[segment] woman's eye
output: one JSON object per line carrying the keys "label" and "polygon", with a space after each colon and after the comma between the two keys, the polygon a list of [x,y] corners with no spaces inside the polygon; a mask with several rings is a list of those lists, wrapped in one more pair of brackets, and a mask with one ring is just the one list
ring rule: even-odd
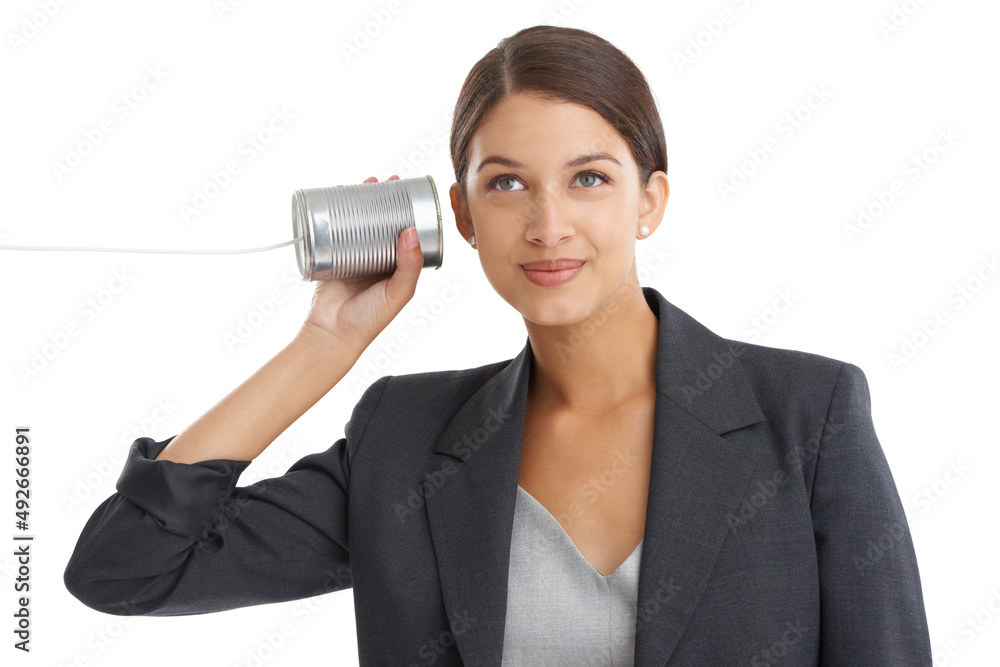
{"label": "woman's eye", "polygon": [[[510,191],[523,190],[524,187],[517,178],[509,175],[502,175],[495,178],[491,183],[491,189],[498,189],[504,191]],[[601,183],[606,183],[610,182],[608,178],[596,172],[589,171],[579,174],[574,182],[579,181],[584,189],[589,189]]]}
{"label": "woman's eye", "polygon": [[500,176],[494,181],[494,185],[498,185],[501,190],[509,191],[524,188],[515,188],[512,184],[518,182],[516,178],[509,176]]}
{"label": "woman's eye", "polygon": [[595,172],[584,172],[578,176],[578,180],[583,184],[584,188],[588,188],[601,182],[607,182],[607,179]]}

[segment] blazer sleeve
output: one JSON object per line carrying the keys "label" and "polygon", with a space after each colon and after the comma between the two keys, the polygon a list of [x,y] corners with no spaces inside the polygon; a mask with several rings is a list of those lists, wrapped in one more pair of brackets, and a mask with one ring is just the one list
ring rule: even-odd
{"label": "blazer sleeve", "polygon": [[821,600],[821,665],[825,667],[864,665],[932,665],[931,648],[916,557],[905,513],[885,456],[873,427],[869,388],[863,371],[853,364],[843,364],[836,382],[818,448],[811,502],[819,569]]}
{"label": "blazer sleeve", "polygon": [[259,604],[295,600],[352,587],[348,541],[348,505],[351,463],[390,375],[373,383],[358,402],[341,438],[325,451],[309,454],[292,464],[284,475],[237,488],[237,478],[251,462],[216,459],[189,464],[153,459],[174,437],[158,442],[144,436],[132,444],[114,494],[102,502],[88,519],[65,570],[63,580],[69,592],[90,608],[110,614],[164,616],[199,614]]}

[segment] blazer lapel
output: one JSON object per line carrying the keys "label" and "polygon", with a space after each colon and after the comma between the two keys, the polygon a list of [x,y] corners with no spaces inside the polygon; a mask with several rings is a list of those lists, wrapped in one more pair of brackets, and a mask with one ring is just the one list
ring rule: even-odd
{"label": "blazer lapel", "polygon": [[[754,467],[754,454],[721,434],[764,420],[735,352],[725,341],[672,304],[653,288],[643,287],[644,296],[659,320],[654,438],[644,540],[639,571],[635,666],[644,667],[665,666],[693,613],[728,530],[727,514],[735,512]],[[444,602],[462,659],[468,665],[500,665],[506,612],[509,557],[528,385],[532,362],[530,340],[519,355],[484,384],[456,413],[433,449],[443,460],[432,469],[441,471],[439,482],[425,500],[440,577]]]}
{"label": "blazer lapel", "polygon": [[425,501],[446,609],[464,665],[500,665],[505,621],[509,557],[531,357],[529,343],[519,355],[480,388],[459,410],[443,433],[434,451],[445,459],[431,468],[444,473],[441,485]]}

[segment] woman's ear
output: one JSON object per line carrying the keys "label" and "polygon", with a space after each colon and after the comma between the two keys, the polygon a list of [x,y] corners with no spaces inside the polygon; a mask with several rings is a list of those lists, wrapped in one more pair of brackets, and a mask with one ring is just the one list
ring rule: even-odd
{"label": "woman's ear", "polygon": [[456,182],[451,187],[449,192],[452,208],[455,214],[456,224],[459,231],[462,236],[466,240],[475,233],[468,205],[467,197],[461,193],[460,184]]}
{"label": "woman's ear", "polygon": [[658,170],[651,173],[646,188],[642,194],[643,202],[639,217],[639,225],[648,227],[650,235],[658,227],[662,219],[669,194],[669,184],[665,172]]}

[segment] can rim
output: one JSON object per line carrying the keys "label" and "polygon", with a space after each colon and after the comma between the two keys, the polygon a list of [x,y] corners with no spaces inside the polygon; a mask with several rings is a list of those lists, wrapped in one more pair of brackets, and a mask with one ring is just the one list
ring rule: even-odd
{"label": "can rim", "polygon": [[314,261],[312,249],[314,242],[312,231],[312,225],[309,219],[305,198],[305,193],[300,189],[293,193],[292,204],[293,238],[303,237],[295,245],[296,258],[300,275],[304,281],[311,281],[314,271]]}
{"label": "can rim", "polygon": [[439,269],[443,264],[443,250],[444,252],[442,218],[438,194],[435,182],[433,178],[430,174],[426,174],[426,178],[429,180],[434,198],[437,218],[437,224],[438,238],[437,247],[438,261],[435,270]]}

